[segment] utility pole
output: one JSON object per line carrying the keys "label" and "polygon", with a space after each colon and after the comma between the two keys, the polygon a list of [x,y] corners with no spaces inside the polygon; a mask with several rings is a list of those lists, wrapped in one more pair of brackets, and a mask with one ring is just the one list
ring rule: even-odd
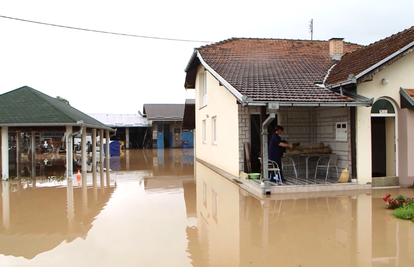
{"label": "utility pole", "polygon": [[313,20],[312,18],[309,24],[309,31],[311,35],[311,40],[313,40]]}

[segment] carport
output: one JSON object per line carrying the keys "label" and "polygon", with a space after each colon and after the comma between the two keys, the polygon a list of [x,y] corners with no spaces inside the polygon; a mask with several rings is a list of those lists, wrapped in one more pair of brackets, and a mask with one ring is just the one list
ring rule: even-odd
{"label": "carport", "polygon": [[[53,158],[44,157],[45,151],[54,157],[58,154],[61,147],[65,147],[66,155],[64,162],[65,167],[64,176],[68,179],[72,179],[73,173],[73,136],[77,134],[81,134],[81,144],[82,148],[86,148],[86,133],[91,131],[92,139],[92,163],[97,162],[96,147],[96,142],[97,130],[101,136],[105,136],[109,144],[110,133],[114,131],[113,129],[100,122],[65,103],[27,86],[19,88],[0,95],[0,104],[2,108],[0,112],[1,142],[1,176],[3,180],[8,180],[9,178],[20,178],[22,174],[23,156],[24,149],[28,152],[27,159],[31,166],[27,166],[30,170],[30,178],[36,179],[36,166],[37,162],[42,161],[46,166]],[[82,180],[82,187],[86,189],[87,158],[86,149],[82,149],[81,155],[81,159]],[[9,165],[15,161],[16,177],[10,175]],[[15,146],[16,157],[9,158],[9,148]],[[96,164],[93,165],[92,173],[94,185],[96,184]],[[45,140],[44,136],[49,136],[55,132],[60,138]],[[101,176],[101,186],[103,186],[104,171],[102,163],[100,168]],[[103,144],[101,141],[100,148],[100,159],[104,159],[103,152]],[[109,168],[107,168],[106,177],[108,187],[109,185]],[[109,166],[109,157],[106,157],[106,166]],[[106,154],[109,155],[109,146],[106,146]],[[60,146],[58,150],[49,148],[56,146]],[[24,147],[25,142],[29,147]]]}

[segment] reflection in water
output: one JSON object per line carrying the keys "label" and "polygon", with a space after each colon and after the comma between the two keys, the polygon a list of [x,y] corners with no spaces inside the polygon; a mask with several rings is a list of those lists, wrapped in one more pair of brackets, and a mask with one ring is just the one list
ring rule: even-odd
{"label": "reflection in water", "polygon": [[[414,259],[414,245],[410,241],[414,234],[414,229],[411,222],[394,219],[386,209],[382,200],[385,190],[373,191],[375,196],[351,192],[316,194],[311,195],[301,194],[292,196],[284,195],[274,195],[269,198],[259,199],[242,190],[236,185],[201,164],[197,163],[196,168],[197,192],[197,229],[193,229],[196,233],[189,235],[189,250],[199,247],[199,251],[191,254],[194,266],[394,266],[411,266]],[[392,190],[393,195],[403,194],[412,197],[414,191]]]}
{"label": "reflection in water", "polygon": [[2,182],[2,211],[3,229],[0,229],[0,254],[9,255],[31,259],[40,253],[50,250],[59,245],[62,241],[71,242],[77,238],[86,239],[88,231],[92,228],[92,223],[110,197],[115,188],[109,188],[94,202],[88,202],[82,210],[80,205],[84,202],[83,199],[87,199],[87,195],[92,195],[92,188],[88,188],[86,195],[82,193],[82,188],[78,187],[74,188],[71,180],[67,182],[61,182],[62,186],[46,187],[30,187],[26,184],[22,184],[16,181],[11,182],[5,181]]}
{"label": "reflection in water", "polygon": [[111,171],[111,187],[107,188],[92,182],[92,174],[88,172],[87,187],[64,181],[41,182],[25,181],[1,182],[0,266],[178,266],[374,266],[411,266],[414,259],[414,228],[411,222],[394,219],[385,208],[382,198],[386,193],[414,197],[414,192],[407,189],[375,190],[370,194],[355,192],[335,192],[304,194],[281,194],[259,199],[240,189],[237,185],[198,163],[194,166],[191,152],[179,149],[159,150],[128,150],[119,159],[120,169]]}

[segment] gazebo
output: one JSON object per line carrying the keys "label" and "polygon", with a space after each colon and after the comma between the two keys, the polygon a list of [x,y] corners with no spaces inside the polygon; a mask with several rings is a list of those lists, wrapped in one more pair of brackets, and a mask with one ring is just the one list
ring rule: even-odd
{"label": "gazebo", "polygon": [[[20,174],[22,149],[20,144],[22,143],[22,137],[28,137],[30,141],[29,157],[33,159],[36,157],[36,134],[43,133],[61,133],[61,143],[66,147],[66,167],[65,174],[66,178],[71,179],[73,175],[73,136],[81,134],[81,161],[82,177],[85,177],[85,182],[82,180],[82,184],[86,189],[86,176],[87,170],[86,157],[86,133],[91,131],[92,141],[92,163],[96,162],[96,143],[97,129],[102,140],[105,132],[106,142],[108,145],[110,133],[115,131],[113,129],[93,118],[70,106],[69,104],[47,95],[28,86],[24,86],[0,95],[1,157],[1,176],[4,181],[10,178],[9,169],[9,152],[11,140],[16,143],[16,154],[17,178]],[[103,142],[100,142],[100,159],[104,159],[103,152]],[[93,174],[96,175],[96,164],[93,164]],[[34,160],[32,160],[32,170],[36,170]],[[101,164],[101,183],[103,174],[103,164]],[[109,155],[109,146],[106,146],[106,155]],[[106,166],[109,166],[109,157],[106,157]],[[107,182],[109,175],[109,168],[107,168]],[[94,183],[97,181],[94,176]]]}

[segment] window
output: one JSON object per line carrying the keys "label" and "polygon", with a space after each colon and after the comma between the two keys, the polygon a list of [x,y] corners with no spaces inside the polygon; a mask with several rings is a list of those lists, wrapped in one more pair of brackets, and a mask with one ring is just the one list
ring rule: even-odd
{"label": "window", "polygon": [[199,79],[199,83],[200,101],[200,106],[203,107],[207,105],[207,74],[205,71],[204,73],[200,73],[198,79]]}
{"label": "window", "polygon": [[336,141],[347,141],[347,122],[337,122],[336,125]]}
{"label": "window", "polygon": [[212,118],[212,134],[213,144],[216,145],[217,145],[217,118],[216,116]]}
{"label": "window", "polygon": [[208,143],[207,142],[206,135],[206,120],[203,120],[202,123],[202,139],[204,144]]}

